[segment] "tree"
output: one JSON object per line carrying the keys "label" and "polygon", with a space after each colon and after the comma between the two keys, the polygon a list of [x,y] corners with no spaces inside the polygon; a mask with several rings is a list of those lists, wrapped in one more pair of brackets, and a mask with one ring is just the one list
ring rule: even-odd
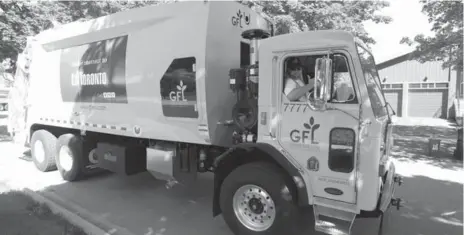
{"label": "tree", "polygon": [[[80,20],[87,20],[130,9],[155,4],[161,4],[177,2],[177,0],[152,1],[148,0],[141,1],[17,1],[0,1],[0,62],[9,57],[14,64],[18,54],[25,47],[28,36],[32,36],[46,29],[62,24]],[[280,1],[238,1],[259,11],[274,21],[276,25],[276,33],[280,34],[310,30],[331,29],[339,29],[351,31],[368,45],[376,42],[370,37],[363,27],[363,22],[371,20],[377,23],[389,23],[392,18],[375,14],[379,9],[388,6],[388,2],[372,1],[339,1],[335,2],[323,1]]]}
{"label": "tree", "polygon": [[12,69],[14,72],[14,64],[18,55],[26,45],[27,37],[32,36],[42,31],[58,25],[80,20],[87,20],[129,9],[148,5],[172,2],[171,0],[157,1],[150,1],[145,1],[40,1],[36,2],[26,1],[0,1],[0,62],[10,58],[13,65]]}
{"label": "tree", "polygon": [[278,1],[239,1],[254,9],[262,12],[264,16],[268,17],[275,22],[276,28],[276,34],[283,34],[290,33],[313,30],[336,29],[349,31],[353,33],[368,45],[375,44],[375,40],[367,34],[363,26],[364,21],[372,21],[376,23],[390,23],[393,18],[377,14],[377,11],[385,7],[389,6],[389,3],[384,1],[284,1],[280,0]]}
{"label": "tree", "polygon": [[402,44],[406,44],[411,45],[416,44],[416,52],[412,54],[414,58],[423,63],[429,61],[433,61],[438,60],[443,61],[443,67],[462,71],[463,57],[463,5],[462,1],[431,1],[421,0],[422,6],[423,4],[422,12],[427,15],[430,23],[434,23],[431,30],[435,35],[427,37],[422,34],[417,35],[413,40],[405,36],[400,42]]}
{"label": "tree", "polygon": [[[25,46],[25,38],[17,35],[28,35],[33,34],[31,25],[34,25],[33,18],[34,17],[27,5],[21,2],[5,1],[1,1],[0,6],[0,61],[2,64],[6,63],[6,58],[15,58],[19,51],[21,47]],[[13,63],[15,62],[12,60],[7,60]],[[8,66],[9,68],[12,66]]]}

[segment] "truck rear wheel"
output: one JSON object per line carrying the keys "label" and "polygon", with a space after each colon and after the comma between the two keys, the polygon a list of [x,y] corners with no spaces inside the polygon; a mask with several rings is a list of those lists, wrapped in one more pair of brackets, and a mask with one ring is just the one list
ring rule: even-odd
{"label": "truck rear wheel", "polygon": [[37,130],[32,134],[31,141],[31,153],[32,159],[37,169],[43,172],[47,172],[49,171],[56,170],[55,157],[55,151],[56,147],[57,139],[53,134],[45,130]]}
{"label": "truck rear wheel", "polygon": [[222,184],[220,196],[220,204],[224,219],[232,231],[236,234],[246,235],[267,234],[295,234],[291,231],[297,228],[298,208],[294,200],[294,195],[293,188],[290,182],[286,182],[285,178],[279,169],[270,163],[260,162],[256,162],[240,166],[228,175]]}
{"label": "truck rear wheel", "polygon": [[58,138],[56,149],[56,164],[59,172],[64,180],[69,181],[75,181],[81,179],[83,172],[82,140],[77,136],[73,134],[64,134]]}

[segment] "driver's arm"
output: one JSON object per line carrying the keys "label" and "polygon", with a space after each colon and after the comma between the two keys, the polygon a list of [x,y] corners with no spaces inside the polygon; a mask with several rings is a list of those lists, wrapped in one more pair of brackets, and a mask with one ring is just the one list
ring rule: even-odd
{"label": "driver's arm", "polygon": [[315,86],[311,83],[308,84],[302,87],[295,88],[288,93],[287,96],[290,101],[297,101],[309,91]]}

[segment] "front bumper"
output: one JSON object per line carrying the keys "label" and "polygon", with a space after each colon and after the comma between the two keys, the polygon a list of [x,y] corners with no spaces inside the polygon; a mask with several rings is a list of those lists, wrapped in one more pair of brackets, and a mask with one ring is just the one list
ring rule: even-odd
{"label": "front bumper", "polygon": [[386,174],[383,182],[384,182],[383,186],[382,186],[379,206],[378,211],[379,209],[382,213],[386,211],[389,207],[391,205],[395,206],[398,210],[401,206],[401,204],[402,200],[398,198],[394,198],[396,187],[397,185],[400,186],[403,184],[403,177],[397,174],[396,173],[395,165],[392,163],[390,163],[389,166],[387,174]]}
{"label": "front bumper", "polygon": [[389,160],[388,164],[383,165],[381,168],[384,173],[382,179],[383,184],[381,186],[379,198],[376,209],[372,211],[361,211],[357,218],[375,218],[380,216],[386,211],[387,211],[390,206],[395,206],[398,210],[402,205],[402,200],[399,198],[395,198],[395,192],[397,186],[401,186],[403,184],[403,180],[402,176],[398,175],[396,171],[394,163]]}

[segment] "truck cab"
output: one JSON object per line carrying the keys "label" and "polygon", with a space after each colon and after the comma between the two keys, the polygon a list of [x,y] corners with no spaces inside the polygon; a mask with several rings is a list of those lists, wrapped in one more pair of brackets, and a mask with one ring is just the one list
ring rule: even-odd
{"label": "truck cab", "polygon": [[[374,58],[366,46],[349,32],[339,31],[321,31],[296,33],[272,37],[259,30],[250,30],[242,34],[251,40],[252,49],[251,62],[256,61],[247,71],[245,77],[231,76],[235,89],[246,83],[243,93],[247,93],[246,98],[238,102],[243,115],[248,111],[255,112],[256,121],[241,122],[238,126],[243,127],[238,133],[238,142],[248,142],[253,139],[260,144],[271,146],[280,152],[301,175],[293,178],[299,189],[304,191],[306,203],[312,205],[315,216],[315,230],[331,234],[350,234],[351,227],[356,217],[378,217],[392,204],[398,205],[400,199],[393,199],[394,183],[401,183],[401,177],[395,174],[395,168],[389,156],[392,145],[392,113],[382,93]],[[298,92],[291,92],[306,87],[308,91]],[[257,104],[256,112],[253,107],[253,102]],[[299,201],[302,196],[298,193]]]}

